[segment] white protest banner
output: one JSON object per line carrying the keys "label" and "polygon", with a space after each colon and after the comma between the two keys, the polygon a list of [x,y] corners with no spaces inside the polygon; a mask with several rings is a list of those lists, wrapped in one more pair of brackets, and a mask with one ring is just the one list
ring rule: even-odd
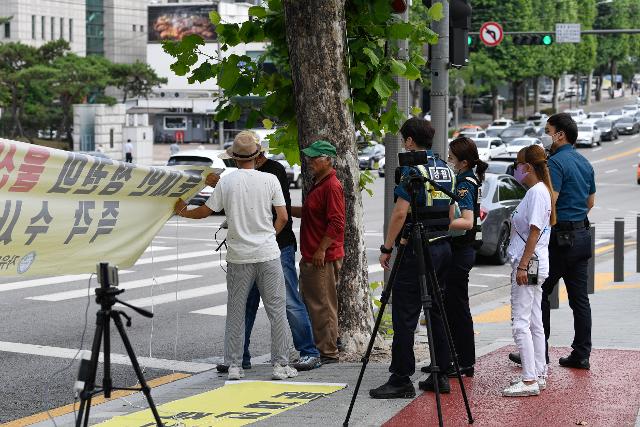
{"label": "white protest banner", "polygon": [[0,139],[0,276],[54,275],[96,272],[96,263],[105,262],[124,268],[132,266],[173,213],[173,207],[178,197],[188,200],[205,186],[204,179],[211,169],[204,166],[160,167],[146,167],[4,139]]}

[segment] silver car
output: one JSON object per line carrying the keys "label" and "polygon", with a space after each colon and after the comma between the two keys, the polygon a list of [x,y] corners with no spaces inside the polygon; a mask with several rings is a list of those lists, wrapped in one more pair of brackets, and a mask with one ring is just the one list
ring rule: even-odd
{"label": "silver car", "polygon": [[505,264],[508,260],[507,250],[509,245],[511,224],[510,225],[511,215],[526,193],[526,189],[511,176],[506,174],[491,174],[487,173],[481,189],[482,199],[480,205],[481,235],[476,237],[482,240],[482,245],[477,254],[487,257],[496,264],[500,265]]}

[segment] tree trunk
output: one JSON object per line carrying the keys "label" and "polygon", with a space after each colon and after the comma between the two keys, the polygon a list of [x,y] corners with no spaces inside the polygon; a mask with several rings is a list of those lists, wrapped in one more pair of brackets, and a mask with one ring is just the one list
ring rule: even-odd
{"label": "tree trunk", "polygon": [[527,114],[527,105],[528,87],[526,79],[521,86],[522,86],[523,114],[526,120]]}
{"label": "tree trunk", "polygon": [[596,102],[600,102],[602,98],[602,90],[603,78],[603,74],[604,73],[600,72],[598,81],[596,87]]}
{"label": "tree trunk", "polygon": [[517,122],[518,116],[519,94],[519,82],[515,81],[513,82],[512,83],[512,92],[513,96],[512,109],[512,119]]}
{"label": "tree trunk", "polygon": [[499,100],[498,95],[499,97],[498,88],[494,85],[492,88],[491,86],[492,104],[492,118],[494,121],[498,119],[500,114],[499,109]]}
{"label": "tree trunk", "polygon": [[[337,149],[337,174],[344,188],[346,207],[345,242],[345,256],[338,286],[339,324],[342,340],[348,352],[361,352],[366,348],[372,328],[373,315],[369,293],[368,274],[365,246],[363,236],[363,212],[361,194],[359,186],[359,171],[353,119],[346,102],[350,95],[348,83],[346,56],[347,52],[345,33],[345,0],[285,0],[284,4],[287,38],[294,91],[300,149],[310,145],[316,136],[324,136],[334,143]],[[310,176],[303,158],[304,194],[309,190]]]}
{"label": "tree trunk", "polygon": [[423,87],[419,80],[409,82],[411,94],[411,100],[410,105],[415,108],[421,108],[421,96]]}
{"label": "tree trunk", "polygon": [[616,60],[612,60],[611,63],[611,85],[609,93],[611,99],[615,98],[615,91],[617,87],[617,77],[616,79],[617,71],[617,64]]}
{"label": "tree trunk", "polygon": [[553,81],[552,103],[552,108],[554,113],[558,113],[559,110],[558,99],[559,77],[553,77],[552,81]]}
{"label": "tree trunk", "polygon": [[590,71],[588,75],[586,89],[586,98],[585,96],[587,106],[590,106],[592,102],[591,101],[591,92],[593,81],[593,70],[590,70]]}
{"label": "tree trunk", "polygon": [[539,77],[535,77],[533,80],[534,97],[533,104],[534,113],[540,111],[539,104]]}

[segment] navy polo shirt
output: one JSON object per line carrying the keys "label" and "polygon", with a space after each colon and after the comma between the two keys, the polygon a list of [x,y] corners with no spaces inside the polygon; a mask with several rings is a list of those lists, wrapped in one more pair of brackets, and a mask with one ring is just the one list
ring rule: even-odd
{"label": "navy polo shirt", "polygon": [[458,201],[458,205],[461,211],[464,210],[474,210],[474,202],[475,188],[471,182],[470,182],[465,178],[469,177],[473,178],[478,181],[474,174],[473,170],[468,170],[460,173],[456,176],[456,193],[460,200]]}
{"label": "navy polo shirt", "polygon": [[588,212],[587,201],[588,197],[596,192],[594,171],[589,161],[577,152],[569,143],[557,149],[548,160],[548,165],[554,191],[559,193],[556,206],[557,221],[562,222],[572,221],[572,222],[585,220]]}

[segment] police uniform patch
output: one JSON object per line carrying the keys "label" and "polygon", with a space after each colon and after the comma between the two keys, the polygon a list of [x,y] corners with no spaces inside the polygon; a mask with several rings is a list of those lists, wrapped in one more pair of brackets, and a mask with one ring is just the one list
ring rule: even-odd
{"label": "police uniform patch", "polygon": [[466,197],[468,193],[468,189],[464,188],[460,188],[457,190],[458,196],[458,197],[462,198]]}

